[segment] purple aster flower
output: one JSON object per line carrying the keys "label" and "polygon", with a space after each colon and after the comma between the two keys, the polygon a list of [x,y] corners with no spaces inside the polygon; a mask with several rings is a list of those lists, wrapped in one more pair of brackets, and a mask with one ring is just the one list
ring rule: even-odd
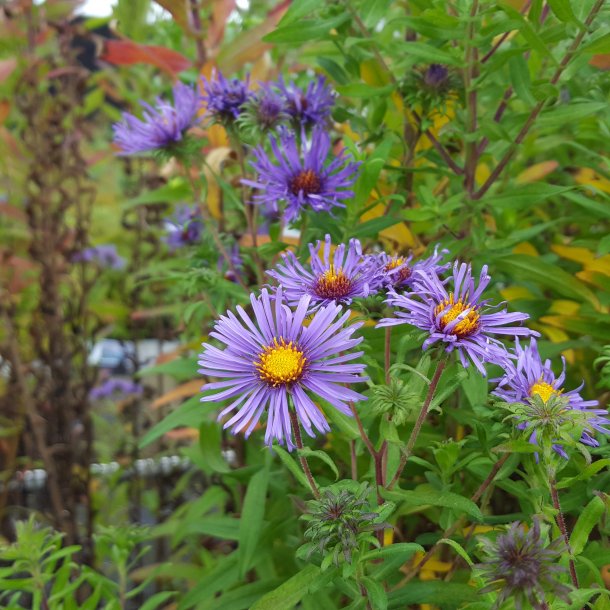
{"label": "purple aster flower", "polygon": [[482,300],[481,296],[491,279],[487,274],[487,266],[483,267],[477,287],[473,278],[471,266],[455,261],[453,268],[453,275],[449,282],[453,289],[449,292],[438,275],[417,271],[412,287],[412,293],[399,295],[393,291],[385,302],[399,309],[394,312],[396,317],[383,319],[377,326],[388,326],[407,323],[430,333],[423,345],[423,350],[440,341],[445,344],[445,352],[457,350],[463,366],[468,367],[468,357],[482,374],[486,374],[484,366],[486,362],[505,366],[510,357],[503,343],[490,335],[530,336],[539,334],[527,328],[509,325],[528,319],[529,315],[522,313],[508,313],[506,309],[492,313],[487,300]]}
{"label": "purple aster flower", "polygon": [[424,72],[422,78],[424,83],[428,88],[438,90],[443,89],[449,81],[449,72],[447,67],[441,64],[431,64]]}
{"label": "purple aster flower", "polygon": [[[229,264],[229,269],[224,274],[225,279],[238,284],[238,279],[237,275],[242,276],[243,260],[240,254],[239,246],[234,243],[229,253],[232,266],[235,269],[235,273]],[[221,255],[218,260],[217,268],[220,273],[222,271],[226,263],[223,256]]]}
{"label": "purple aster flower", "polygon": [[115,394],[125,397],[132,395],[141,395],[144,387],[130,380],[114,378],[110,378],[101,384],[95,387],[90,391],[89,396],[92,400],[99,400],[105,398],[109,398]]}
{"label": "purple aster flower", "polygon": [[268,83],[259,83],[259,89],[253,94],[252,98],[245,103],[243,110],[239,117],[239,122],[241,126],[252,129],[258,129],[264,131],[272,130],[290,118],[285,109],[285,102],[281,95]]}
{"label": "purple aster flower", "polygon": [[380,278],[368,256],[363,256],[360,241],[352,238],[348,245],[339,244],[331,255],[331,236],[326,234],[322,258],[320,254],[320,241],[309,245],[311,257],[309,263],[305,266],[300,263],[292,251],[288,251],[282,254],[282,263],[266,273],[276,280],[281,287],[287,301],[293,306],[305,295],[309,295],[314,307],[331,303],[339,303],[350,304],[353,298],[365,297],[377,290],[380,283]]}
{"label": "purple aster flower", "polygon": [[281,77],[278,86],[284,99],[286,112],[294,119],[296,123],[304,127],[319,126],[325,126],[335,102],[334,93],[327,84],[324,76],[320,76],[315,80],[310,82],[305,91],[296,86],[292,81],[287,86]]}
{"label": "purple aster flower", "polygon": [[447,270],[449,264],[439,264],[445,254],[450,251],[444,249],[438,252],[438,246],[436,246],[432,255],[426,259],[422,259],[412,263],[413,256],[391,256],[384,252],[375,256],[376,264],[379,268],[384,286],[388,288],[400,289],[411,286],[416,278],[416,272],[419,271],[427,274],[434,273],[438,275]]}
{"label": "purple aster flower", "polygon": [[214,70],[210,81],[203,77],[202,80],[204,91],[203,101],[206,108],[206,114],[211,117],[215,121],[221,123],[231,122],[238,118],[244,105],[252,97],[252,92],[248,92],[249,84],[249,77],[244,81],[237,79],[226,79],[221,73]]}
{"label": "purple aster flower", "polygon": [[87,248],[75,254],[72,258],[72,262],[90,262],[97,263],[101,268],[120,269],[125,267],[126,261],[117,252],[115,244],[106,244]]}
{"label": "purple aster flower", "polygon": [[251,296],[254,320],[241,307],[237,307],[238,317],[230,311],[218,321],[210,335],[226,346],[223,350],[206,343],[200,358],[200,373],[223,379],[206,385],[201,389],[217,391],[204,397],[202,401],[220,401],[231,398],[232,403],[220,412],[219,419],[235,412],[223,426],[237,433],[244,429],[246,437],[250,436],[265,410],[268,414],[265,441],[270,446],[275,438],[290,450],[294,448],[289,410],[293,408],[302,426],[311,437],[315,436],[314,429],[322,433],[328,432],[330,428],[322,412],[312,399],[310,394],[321,398],[346,415],[352,415],[348,401],[365,400],[363,396],[345,385],[367,380],[361,375],[366,365],[351,363],[363,353],[350,351],[363,340],[351,337],[361,323],[343,327],[351,315],[348,310],[337,319],[342,307],[331,304],[317,311],[305,327],[304,322],[309,312],[310,297],[303,297],[294,311],[284,304],[281,289],[272,297],[265,288],[259,297]]}
{"label": "purple aster flower", "polygon": [[253,197],[254,203],[263,204],[271,210],[277,210],[277,202],[282,201],[286,202],[285,216],[289,222],[298,216],[302,209],[309,208],[317,212],[331,210],[334,206],[345,207],[341,200],[353,197],[353,192],[347,189],[352,186],[359,163],[350,162],[350,158],[341,151],[327,166],[325,163],[331,148],[331,142],[328,133],[321,129],[315,129],[307,147],[304,143],[302,152],[297,143],[295,134],[285,131],[280,135],[280,139],[270,138],[271,147],[277,164],[273,163],[262,147],[252,149],[257,161],[251,163],[258,175],[257,180],[241,180],[245,184],[263,191]]}
{"label": "purple aster flower", "polygon": [[164,224],[167,230],[165,241],[172,251],[182,247],[196,243],[200,240],[203,227],[203,222],[199,208],[195,205],[191,206],[184,205],[179,207],[173,216],[167,218]]}
{"label": "purple aster flower", "polygon": [[546,603],[548,592],[568,602],[570,589],[557,579],[568,570],[558,563],[567,550],[563,539],[558,538],[548,544],[542,539],[538,519],[534,518],[532,527],[527,529],[523,523],[514,522],[506,533],[499,535],[494,543],[486,537],[479,540],[487,556],[485,562],[477,565],[482,572],[482,576],[490,584],[479,590],[481,594],[497,591],[498,597],[493,608],[497,609],[507,600],[511,600],[511,606],[518,610],[531,604],[534,609],[541,610],[551,607]]}
{"label": "purple aster flower", "polygon": [[178,82],[173,88],[174,105],[168,102],[158,98],[155,108],[144,102],[140,102],[144,108],[143,121],[128,113],[123,113],[123,121],[113,125],[114,141],[122,149],[119,155],[126,155],[157,150],[172,147],[183,140],[186,131],[199,121],[198,114],[200,102],[200,96],[194,88]]}
{"label": "purple aster flower", "polygon": [[[515,347],[516,363],[509,362],[506,372],[500,379],[491,380],[498,382],[498,387],[494,390],[493,394],[510,403],[526,402],[535,396],[540,397],[544,403],[548,403],[549,399],[560,396],[565,399],[565,408],[580,412],[585,415],[587,427],[582,431],[580,441],[584,444],[591,446],[599,446],[599,442],[592,437],[595,430],[604,434],[610,434],[610,430],[604,426],[610,425],[610,421],[607,410],[592,408],[599,406],[596,400],[584,401],[579,392],[583,388],[584,382],[578,388],[565,392],[562,386],[565,380],[566,367],[565,358],[562,357],[563,370],[557,378],[551,368],[550,358],[543,362],[538,351],[536,340],[532,338],[528,347],[523,348],[517,340]],[[523,422],[518,425],[519,429],[534,428],[529,441],[537,444],[537,431],[533,421]],[[559,443],[554,445],[554,449],[561,455],[567,459],[567,454]]]}

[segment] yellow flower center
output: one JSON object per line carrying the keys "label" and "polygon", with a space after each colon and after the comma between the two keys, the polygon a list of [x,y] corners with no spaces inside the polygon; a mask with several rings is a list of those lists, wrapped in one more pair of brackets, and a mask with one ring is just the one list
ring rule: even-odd
{"label": "yellow flower center", "polygon": [[538,395],[545,403],[553,396],[561,394],[561,390],[556,390],[552,385],[545,382],[541,379],[531,386],[530,391],[530,396]]}
{"label": "yellow flower center", "polygon": [[301,190],[306,195],[319,193],[321,189],[321,181],[315,171],[311,170],[305,170],[294,176],[290,182],[290,188],[293,194],[297,196]]}
{"label": "yellow flower center", "polygon": [[397,273],[393,274],[394,281],[395,285],[401,283],[410,277],[412,273],[411,268],[406,264],[406,259],[401,256],[394,256],[385,266],[385,271],[388,272],[398,268],[402,266]]}
{"label": "yellow flower center", "polygon": [[[450,293],[449,297],[436,306],[434,312],[436,317],[444,311],[445,311],[440,320],[440,329],[442,330],[459,316],[462,318],[452,328],[449,333],[461,338],[466,337],[474,333],[479,327],[479,321],[480,317],[476,307],[460,299],[456,303],[453,293]],[[468,312],[463,317],[464,312]]]}
{"label": "yellow flower center", "polygon": [[295,382],[302,377],[306,359],[303,354],[292,341],[287,343],[281,336],[279,340],[275,337],[272,344],[264,347],[258,358],[254,363],[259,375],[260,379],[274,387]]}
{"label": "yellow flower center", "polygon": [[352,282],[345,274],[341,268],[335,270],[334,266],[330,264],[330,268],[317,277],[314,287],[314,292],[320,297],[326,299],[340,299],[348,296],[352,288]]}

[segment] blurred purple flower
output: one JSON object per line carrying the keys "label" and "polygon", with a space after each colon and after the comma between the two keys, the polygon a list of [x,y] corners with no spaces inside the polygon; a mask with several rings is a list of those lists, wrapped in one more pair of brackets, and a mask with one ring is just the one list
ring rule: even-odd
{"label": "blurred purple flower", "polygon": [[178,208],[172,216],[166,218],[164,225],[167,230],[167,234],[164,239],[171,251],[173,251],[185,246],[194,244],[200,241],[201,236],[203,229],[203,222],[199,208],[195,205],[191,206],[183,205]]}
{"label": "blurred purple flower", "polygon": [[218,270],[222,271],[225,266],[228,267],[224,275],[225,279],[238,284],[238,279],[237,275],[241,276],[241,272],[243,267],[243,260],[240,254],[239,246],[235,243],[230,250],[229,255],[233,269],[225,261],[222,255],[219,257],[218,264]]}
{"label": "blurred purple flower", "polygon": [[294,409],[299,421],[309,436],[315,436],[314,429],[321,433],[329,432],[330,428],[321,410],[310,397],[310,393],[323,399],[345,415],[352,415],[348,402],[365,400],[364,396],[348,388],[347,384],[367,381],[362,375],[365,364],[348,363],[362,356],[362,352],[351,352],[363,339],[351,337],[361,323],[344,327],[350,316],[349,310],[336,319],[342,308],[332,303],[316,312],[306,327],[304,321],[309,312],[310,297],[303,297],[294,311],[284,304],[281,288],[272,297],[264,288],[260,297],[250,297],[254,316],[253,320],[241,306],[236,307],[239,318],[230,311],[218,321],[210,335],[225,345],[224,350],[205,343],[199,362],[201,374],[223,379],[203,386],[202,391],[217,390],[200,400],[217,402],[232,398],[232,403],[220,412],[219,420],[232,412],[237,411],[223,426],[237,433],[244,429],[247,438],[261,419],[263,411],[267,411],[266,444],[271,445],[275,439],[292,451],[294,447],[289,410]]}
{"label": "blurred purple flower", "polygon": [[294,119],[296,123],[304,127],[311,127],[316,126],[325,127],[335,102],[334,93],[327,84],[324,76],[320,76],[315,80],[311,81],[304,92],[292,82],[287,85],[280,77],[278,85],[284,99],[286,112]]}
{"label": "blurred purple flower", "polygon": [[396,290],[411,286],[417,277],[415,273],[419,271],[427,274],[434,273],[438,275],[447,270],[449,264],[439,264],[445,254],[450,251],[444,249],[438,252],[438,246],[436,246],[432,255],[425,259],[419,260],[412,264],[413,256],[391,256],[384,252],[373,256],[381,274],[383,283],[386,288],[393,288]]}
{"label": "blurred purple flower", "polygon": [[221,123],[231,122],[238,118],[242,110],[245,103],[252,97],[253,93],[248,91],[249,85],[249,79],[242,81],[238,79],[227,80],[221,73],[214,70],[212,74],[211,81],[202,76],[202,82],[204,90],[203,101],[206,108],[206,115],[210,117],[215,121]]}
{"label": "blurred purple flower", "polygon": [[198,114],[201,98],[197,91],[192,87],[178,82],[173,88],[174,105],[168,102],[158,98],[155,108],[144,102],[140,104],[145,108],[142,121],[129,113],[123,113],[123,122],[113,124],[114,136],[114,142],[122,149],[119,155],[126,155],[157,150],[172,147],[181,141],[189,128],[199,122]]}
{"label": "blurred purple flower", "polygon": [[115,244],[106,244],[87,248],[73,255],[72,262],[90,262],[97,263],[101,268],[119,269],[123,269],[127,262],[117,252]]}
{"label": "blurred purple flower", "polygon": [[369,258],[363,255],[359,240],[351,239],[348,245],[339,244],[331,256],[331,236],[326,234],[322,259],[320,255],[321,241],[309,245],[311,260],[305,267],[290,250],[282,254],[282,262],[267,273],[279,283],[289,305],[296,305],[304,295],[309,295],[314,307],[327,305],[331,303],[340,304],[348,304],[355,298],[368,296],[376,291],[380,284],[380,278]]}
{"label": "blurred purple flower", "polygon": [[[498,386],[492,393],[510,403],[524,402],[537,395],[546,403],[551,397],[561,396],[567,399],[567,408],[581,412],[586,416],[587,427],[582,432],[580,440],[583,444],[591,446],[599,446],[599,442],[592,437],[595,431],[610,435],[610,429],[603,427],[610,425],[607,409],[593,409],[599,404],[596,400],[584,401],[579,392],[583,388],[584,382],[576,389],[565,392],[562,387],[565,380],[566,364],[562,356],[563,370],[557,378],[551,368],[550,358],[542,362],[535,339],[531,339],[529,346],[523,348],[517,340],[515,347],[516,363],[509,362],[504,375],[500,378],[491,381],[498,382]],[[553,446],[562,457],[568,457],[559,443]],[[537,444],[536,428],[529,439],[532,443]],[[521,430],[529,427],[528,423],[524,422],[518,425]]]}
{"label": "blurred purple flower", "polygon": [[426,86],[431,89],[441,89],[448,83],[449,77],[449,72],[447,67],[441,64],[430,64],[423,74],[423,81]]}
{"label": "blurred purple flower", "polygon": [[110,378],[92,389],[89,394],[90,399],[97,400],[109,398],[115,394],[125,397],[132,395],[141,395],[143,392],[143,387],[140,385],[130,380],[114,378]]}
{"label": "blurred purple flower", "polygon": [[353,191],[347,190],[354,182],[359,164],[350,161],[351,157],[342,152],[325,166],[331,147],[331,142],[328,133],[321,129],[315,129],[308,146],[300,150],[294,134],[284,130],[279,139],[271,137],[270,142],[276,166],[261,146],[253,150],[256,161],[251,163],[258,175],[257,180],[241,180],[246,184],[262,191],[253,197],[254,203],[263,204],[271,210],[277,210],[277,202],[286,201],[285,215],[288,222],[298,216],[302,209],[310,208],[314,211],[330,211],[334,206],[345,207],[341,200],[353,197]]}
{"label": "blurred purple flower", "polygon": [[480,299],[491,278],[487,274],[487,265],[482,268],[478,288],[472,276],[471,266],[455,261],[453,268],[453,276],[449,280],[454,290],[448,292],[438,274],[418,271],[412,286],[412,293],[402,295],[392,292],[386,301],[389,305],[397,308],[394,313],[396,317],[383,319],[377,326],[389,326],[406,323],[428,332],[429,336],[424,342],[423,349],[439,341],[443,343],[447,352],[458,351],[462,365],[468,367],[468,357],[482,374],[487,375],[483,364],[488,363],[505,366],[510,357],[503,343],[492,336],[496,334],[514,336],[539,336],[536,332],[524,327],[508,326],[529,318],[528,313],[508,313],[506,309],[492,313],[486,306],[489,301]]}

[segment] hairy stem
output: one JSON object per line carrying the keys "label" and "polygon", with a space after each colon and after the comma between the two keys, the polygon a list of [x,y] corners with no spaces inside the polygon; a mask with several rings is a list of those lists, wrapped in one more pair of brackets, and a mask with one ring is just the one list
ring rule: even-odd
{"label": "hairy stem", "polygon": [[553,506],[557,512],[556,518],[558,526],[561,532],[570,555],[569,564],[569,569],[572,582],[575,588],[578,589],[579,585],[574,562],[567,529],[560,502],[554,474],[549,474],[549,484]]}
{"label": "hairy stem", "polygon": [[405,449],[402,454],[401,460],[396,473],[388,485],[390,491],[397,483],[411,454],[422,426],[426,418],[430,404],[433,398],[446,363],[446,356],[442,355],[438,363],[433,377],[430,383],[426,397],[423,405],[410,436]]}
{"label": "hairy stem", "polygon": [[[308,462],[305,456],[299,454],[299,458],[301,465],[312,491],[313,495],[316,499],[320,499],[320,492],[311,472]],[[304,447],[300,431],[297,415],[294,409],[289,410],[293,433],[295,437],[296,446],[301,451]]]}

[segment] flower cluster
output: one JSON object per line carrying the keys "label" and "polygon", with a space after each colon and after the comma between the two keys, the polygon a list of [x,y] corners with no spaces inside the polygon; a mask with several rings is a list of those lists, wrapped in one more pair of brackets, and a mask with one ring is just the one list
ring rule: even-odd
{"label": "flower cluster", "polygon": [[119,255],[114,244],[106,244],[87,248],[73,255],[72,262],[88,262],[97,264],[99,267],[118,270],[124,268],[126,263],[124,258]]}
{"label": "flower cluster", "polygon": [[101,384],[92,388],[89,394],[90,399],[97,400],[108,398],[114,395],[118,395],[124,398],[131,396],[140,396],[143,392],[143,387],[140,385],[130,380],[117,378],[109,378]]}
{"label": "flower cluster", "polygon": [[167,232],[164,240],[172,251],[188,245],[194,244],[200,241],[203,228],[203,222],[200,211],[197,206],[188,206],[184,205],[179,207],[176,211],[173,216],[165,219],[165,225]]}

